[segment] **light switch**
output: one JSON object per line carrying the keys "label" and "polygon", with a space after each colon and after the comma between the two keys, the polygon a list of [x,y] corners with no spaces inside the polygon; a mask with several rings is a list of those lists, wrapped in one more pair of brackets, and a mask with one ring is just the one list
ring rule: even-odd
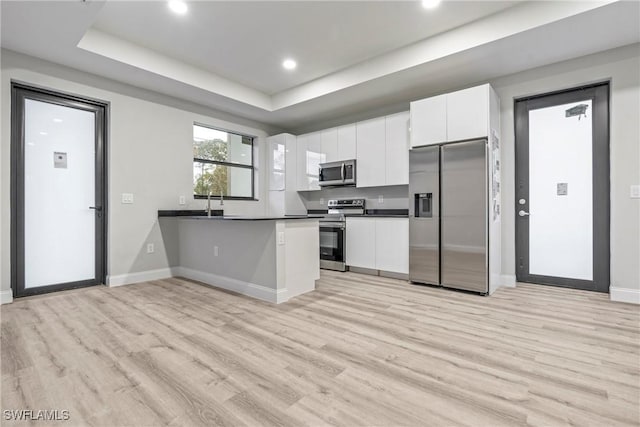
{"label": "light switch", "polygon": [[155,252],[154,243],[148,243],[147,246],[147,253],[150,254]]}
{"label": "light switch", "polygon": [[630,197],[633,198],[640,198],[640,185],[631,185],[630,188]]}
{"label": "light switch", "polygon": [[378,203],[380,203],[380,204],[384,203],[384,199],[383,195],[379,195],[378,198]]}
{"label": "light switch", "polygon": [[186,203],[186,201],[185,196],[179,196],[179,205],[185,205]]}
{"label": "light switch", "polygon": [[131,193],[122,193],[121,197],[122,203],[123,204],[133,204],[134,200],[134,195]]}
{"label": "light switch", "polygon": [[283,232],[278,232],[278,245],[284,245],[285,243],[285,233]]}

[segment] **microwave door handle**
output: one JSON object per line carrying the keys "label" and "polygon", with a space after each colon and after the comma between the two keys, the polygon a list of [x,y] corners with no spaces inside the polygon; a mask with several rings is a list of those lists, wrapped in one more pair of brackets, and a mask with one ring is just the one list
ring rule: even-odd
{"label": "microwave door handle", "polygon": [[341,165],[341,179],[344,183],[345,179],[345,165],[343,162]]}

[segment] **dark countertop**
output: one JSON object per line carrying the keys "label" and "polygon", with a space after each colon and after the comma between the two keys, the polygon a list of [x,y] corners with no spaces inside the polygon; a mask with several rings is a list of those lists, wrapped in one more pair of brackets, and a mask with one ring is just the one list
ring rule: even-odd
{"label": "dark countertop", "polygon": [[[365,209],[365,215],[360,215],[356,214],[352,215],[347,214],[346,217],[378,217],[401,218],[409,218],[408,209]],[[325,210],[308,210],[308,215],[327,215],[329,211]]]}
{"label": "dark countertop", "polygon": [[158,217],[162,217],[186,219],[207,220],[231,220],[254,221],[285,220],[317,219],[322,216],[306,215],[276,216],[245,216],[223,215],[223,210],[212,210],[212,215],[208,217],[207,213],[202,210],[158,210]]}

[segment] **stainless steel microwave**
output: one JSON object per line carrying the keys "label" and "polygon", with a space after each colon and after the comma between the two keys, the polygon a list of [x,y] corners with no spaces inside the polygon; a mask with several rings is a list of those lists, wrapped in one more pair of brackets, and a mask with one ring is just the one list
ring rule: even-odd
{"label": "stainless steel microwave", "polygon": [[355,186],[356,182],[356,160],[346,160],[344,161],[340,161],[320,164],[319,179],[319,186]]}

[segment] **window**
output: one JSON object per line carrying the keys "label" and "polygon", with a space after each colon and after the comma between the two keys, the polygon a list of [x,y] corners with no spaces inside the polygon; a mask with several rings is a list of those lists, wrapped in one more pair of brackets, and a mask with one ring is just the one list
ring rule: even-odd
{"label": "window", "polygon": [[193,129],[193,155],[194,159],[193,168],[194,197],[199,198],[206,198],[209,193],[214,197],[222,196],[233,199],[254,199],[253,137],[238,134],[194,124]]}

